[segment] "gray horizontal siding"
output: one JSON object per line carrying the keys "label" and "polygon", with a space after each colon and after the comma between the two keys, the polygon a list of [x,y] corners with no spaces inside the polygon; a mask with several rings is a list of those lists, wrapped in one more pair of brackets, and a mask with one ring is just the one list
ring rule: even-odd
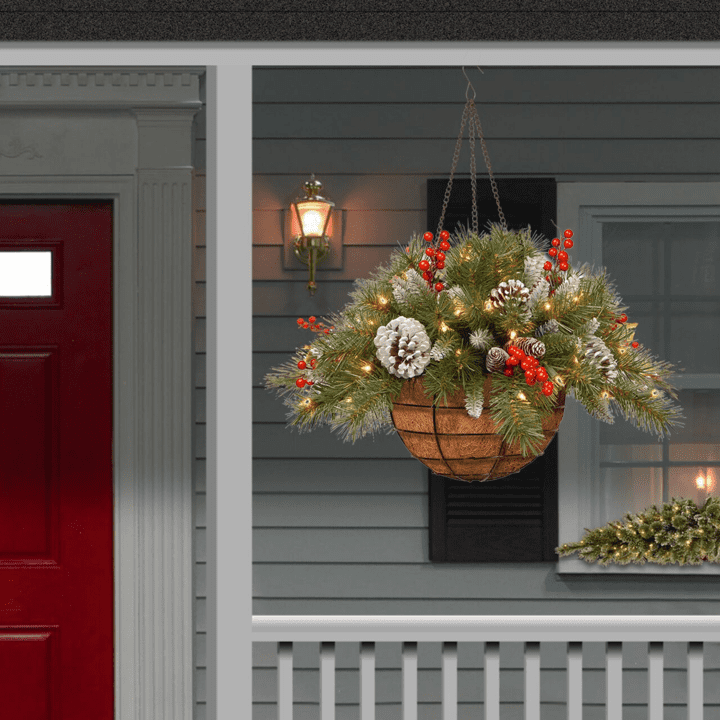
{"label": "gray horizontal siding", "polygon": [[[337,312],[347,302],[352,283],[386,261],[392,249],[425,229],[427,178],[448,176],[467,83],[458,68],[255,68],[253,78],[254,118],[253,172],[253,501],[254,543],[253,606],[255,614],[637,614],[715,614],[720,607],[720,589],[711,578],[675,576],[559,577],[553,564],[434,565],[428,562],[428,505],[426,472],[393,434],[345,444],[327,429],[302,434],[284,426],[285,410],[282,400],[262,389],[264,374],[313,336],[297,327],[296,318]],[[495,175],[553,177],[558,181],[691,181],[720,179],[720,127],[716,121],[720,92],[720,68],[490,68],[482,76],[469,67]],[[313,171],[344,216],[344,262],[342,270],[319,269],[317,295],[308,296],[305,271],[283,270],[283,211]],[[468,174],[468,143],[465,139],[458,171]],[[313,717],[311,707],[297,706],[298,717]],[[257,704],[258,718],[273,716],[263,703]],[[478,148],[478,176],[487,176]],[[342,705],[338,717],[358,717]],[[384,717],[398,717],[391,703]]]}
{"label": "gray horizontal siding", "polygon": [[[720,110],[720,103],[705,102],[701,104],[661,103],[625,103],[619,115],[617,103],[599,104],[537,103],[532,105],[532,114],[518,114],[519,102],[483,103],[481,94],[476,100],[485,139],[526,139],[553,138],[582,139],[675,138],[702,139],[708,137],[708,130]],[[375,103],[368,104],[367,109],[354,103],[319,102],[311,104],[287,103],[259,104],[254,107],[253,124],[257,128],[256,139],[352,139],[376,137],[378,124],[382,126],[384,136],[403,140],[421,138],[456,140],[465,101],[438,104],[387,102],[380,107]]]}
{"label": "gray horizontal siding", "polygon": [[[356,209],[347,213],[343,234],[343,244],[347,246],[384,245],[397,246],[399,241],[408,239],[425,225],[425,210],[368,210]],[[258,210],[253,213],[253,223],[254,235],[257,239],[257,245],[283,246],[283,231],[280,219],[282,214],[277,210]]]}
{"label": "gray horizontal siding", "polygon": [[[564,614],[574,601],[583,611],[588,601],[607,602],[607,614],[615,614],[612,602],[641,601],[648,604],[641,609],[644,614],[656,614],[654,601],[660,596],[666,601],[714,603],[716,613],[720,596],[717,580],[711,577],[705,582],[690,582],[681,576],[654,577],[648,581],[649,576],[625,576],[621,578],[593,575],[574,582],[557,576],[551,563],[517,563],[510,568],[499,563],[476,565],[434,564],[426,565],[388,563],[379,557],[375,563],[327,564],[274,563],[256,565],[254,575],[255,587],[262,590],[257,596],[282,597],[290,583],[294,597],[354,599],[435,599],[476,600],[477,613],[482,613],[488,601],[505,601],[530,608],[542,600],[548,608],[553,600],[566,604],[563,609],[557,608],[557,614]],[[408,503],[403,513],[413,516],[412,504]],[[412,517],[402,521],[404,525],[412,525],[416,520]],[[636,603],[633,615],[641,611]]]}
{"label": "gray horizontal siding", "polygon": [[[716,172],[720,153],[720,139],[670,139],[618,138],[612,139],[528,138],[524,139],[496,139],[486,141],[493,169],[499,175],[540,174],[558,176],[580,171],[586,174],[621,176],[630,173],[656,178],[670,172],[694,175]],[[253,173],[301,173],[311,166],[316,174],[342,173],[351,167],[357,173],[426,173],[432,175],[445,175],[455,147],[455,139],[408,138],[399,143],[397,139],[369,139],[324,138],[300,142],[296,139],[255,140],[253,144]],[[479,172],[485,169],[480,158]]]}
{"label": "gray horizontal siding", "polygon": [[[526,105],[555,103],[564,104],[586,104],[691,103],[720,102],[720,67],[553,67],[485,67],[481,76],[473,66],[465,68],[477,92],[476,102],[481,109],[485,104],[510,102]],[[376,105],[378,117],[382,117],[386,103],[463,103],[467,83],[458,67],[368,67],[309,67],[255,68],[253,75],[253,104],[292,102],[307,104],[334,102],[350,102]],[[262,134],[262,130],[254,126],[254,133]],[[288,115],[288,125],[292,124],[292,115]],[[456,123],[459,129],[460,112]]]}

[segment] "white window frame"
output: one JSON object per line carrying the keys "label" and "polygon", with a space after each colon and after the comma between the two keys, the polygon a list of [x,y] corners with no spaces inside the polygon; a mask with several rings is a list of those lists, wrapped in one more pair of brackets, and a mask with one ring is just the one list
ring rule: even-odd
{"label": "white window frame", "polygon": [[[598,268],[602,266],[602,222],[682,222],[702,220],[720,222],[720,182],[651,183],[639,182],[608,182],[604,183],[558,183],[557,202],[559,229],[572,228],[576,239],[572,259],[575,266],[587,262]],[[559,434],[559,544],[575,542],[583,537],[586,528],[594,528],[590,507],[600,479],[599,456],[599,425],[576,400],[568,398]],[[655,565],[601,565],[587,563],[573,555],[558,559],[557,571],[561,573],[610,574],[659,574],[720,575],[720,566],[708,564],[697,566]],[[699,375],[683,374],[674,377],[672,382],[679,389],[704,388],[720,388],[720,373]],[[622,417],[616,422],[626,422]]]}

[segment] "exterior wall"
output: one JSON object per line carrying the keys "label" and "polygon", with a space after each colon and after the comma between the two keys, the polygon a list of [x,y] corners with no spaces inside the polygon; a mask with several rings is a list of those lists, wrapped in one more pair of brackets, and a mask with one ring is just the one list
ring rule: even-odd
{"label": "exterior wall", "polygon": [[[346,445],[324,430],[302,435],[285,428],[283,403],[262,388],[263,375],[305,340],[294,319],[312,314],[320,316],[344,306],[354,278],[365,276],[413,233],[425,231],[426,178],[448,176],[467,85],[458,68],[257,68],[254,72],[253,386],[254,614],[700,614],[717,612],[720,588],[710,577],[558,576],[555,564],[432,565],[428,561],[427,474],[393,434]],[[686,182],[719,180],[720,132],[716,119],[720,101],[719,68],[486,68],[484,76],[469,68],[495,176],[551,176],[559,182]],[[343,270],[320,270],[317,296],[307,295],[305,273],[282,270],[282,212],[312,171],[323,181],[326,193],[345,214]],[[466,139],[458,170],[469,171]],[[484,168],[478,151],[478,173]]]}
{"label": "exterior wall", "polygon": [[193,476],[194,498],[194,532],[193,537],[194,559],[194,625],[195,629],[193,653],[194,661],[194,720],[205,720],[207,699],[206,688],[207,663],[206,658],[206,604],[207,600],[206,579],[206,526],[205,513],[206,491],[206,366],[205,325],[206,321],[205,226],[205,142],[206,112],[205,89],[205,74],[200,80],[200,96],[203,103],[202,109],[196,114],[194,128],[193,241],[192,297],[194,336],[193,390],[194,394],[194,453]]}

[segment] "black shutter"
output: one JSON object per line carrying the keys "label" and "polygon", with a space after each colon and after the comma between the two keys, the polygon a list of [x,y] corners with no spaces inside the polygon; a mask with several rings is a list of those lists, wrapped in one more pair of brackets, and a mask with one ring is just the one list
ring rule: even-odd
{"label": "black shutter", "polygon": [[[428,471],[429,484],[430,560],[434,562],[539,562],[556,560],[555,548],[558,543],[558,465],[556,436],[546,449],[545,453],[514,475],[495,481],[470,483],[443,478]],[[528,227],[550,239],[556,235],[556,184],[554,179],[497,179],[501,205],[510,230]],[[472,197],[469,177],[454,180],[443,226],[452,233],[460,222],[464,227],[471,222]],[[489,178],[477,180],[479,227],[482,231],[488,222],[500,222]],[[436,231],[448,179],[429,179],[428,183],[427,230]]]}
{"label": "black shutter", "polygon": [[544,454],[514,475],[493,481],[470,483],[444,478],[429,471],[429,523],[430,560],[434,562],[539,562],[556,560],[555,548],[558,544],[558,487],[557,434],[546,449]]}

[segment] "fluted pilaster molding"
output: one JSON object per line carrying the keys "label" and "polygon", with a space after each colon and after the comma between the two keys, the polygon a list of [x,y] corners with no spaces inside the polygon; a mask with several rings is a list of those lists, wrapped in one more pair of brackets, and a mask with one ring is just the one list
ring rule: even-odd
{"label": "fluted pilaster molding", "polygon": [[[175,167],[138,168],[137,175],[138,199],[138,310],[143,331],[138,343],[138,482],[137,505],[140,554],[137,637],[138,689],[138,717],[144,720],[192,720],[192,457],[192,326],[191,285],[192,169],[186,165],[183,146],[174,142],[154,154]],[[149,119],[144,128],[139,117],[140,145],[147,127],[152,137],[163,124]],[[165,117],[175,129],[185,122],[189,134],[189,115],[180,119]],[[175,145],[176,158],[167,155],[169,146]],[[143,154],[153,162],[153,152]]]}

